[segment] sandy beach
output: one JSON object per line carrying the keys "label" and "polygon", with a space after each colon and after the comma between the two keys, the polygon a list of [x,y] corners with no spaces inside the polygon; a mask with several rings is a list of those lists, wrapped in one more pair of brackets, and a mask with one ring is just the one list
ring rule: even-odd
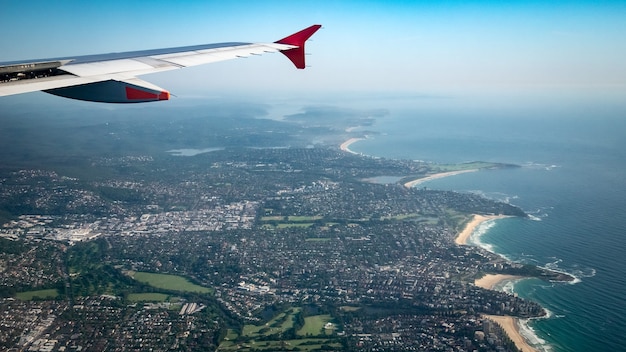
{"label": "sandy beach", "polygon": [[354,143],[361,140],[363,140],[366,138],[350,138],[350,139],[346,141],[340,145],[340,149],[343,151],[354,154],[359,154],[349,149],[349,146]]}
{"label": "sandy beach", "polygon": [[505,281],[512,280],[516,280],[524,278],[523,276],[510,275],[500,274],[488,274],[479,279],[475,280],[474,285],[480,287],[493,290],[500,282]]}
{"label": "sandy beach", "polygon": [[[510,316],[483,315],[487,318],[499,324],[519,349],[525,351],[538,352],[537,350],[531,347],[520,333],[518,325],[518,319]],[[475,285],[486,289],[492,289],[501,282],[507,280],[515,280],[525,278],[521,276],[498,274],[488,274],[481,278],[476,280],[475,281]]]}
{"label": "sandy beach", "polygon": [[495,322],[500,325],[515,344],[517,348],[525,352],[539,352],[533,348],[528,344],[520,333],[518,325],[517,318],[509,316],[484,315],[484,317],[489,319]]}
{"label": "sandy beach", "polygon": [[499,219],[509,217],[505,215],[474,215],[473,219],[472,219],[458,235],[455,240],[456,245],[466,245],[469,238],[476,228],[483,222],[495,219]]}
{"label": "sandy beach", "polygon": [[[517,318],[506,316],[484,315],[484,317],[489,319],[500,325],[519,349],[528,352],[539,352],[529,345],[519,331]],[[469,238],[476,228],[482,223],[486,221],[508,217],[504,215],[474,215],[472,219],[458,235],[454,242],[459,245],[466,245]],[[474,285],[487,289],[492,289],[501,282],[507,280],[514,280],[524,278],[520,276],[497,274],[488,274],[481,278],[476,280]],[[470,169],[468,170],[462,170],[439,173],[404,183],[404,186],[408,188],[413,187],[427,181],[470,172],[478,171],[478,169]],[[351,138],[340,145],[340,150],[354,154],[359,154],[349,149],[350,145],[366,138]]]}
{"label": "sandy beach", "polygon": [[478,169],[470,169],[468,170],[462,170],[446,172],[434,174],[429,176],[410,181],[405,183],[404,186],[408,188],[413,187],[422,183],[428,181],[445,177],[452,176],[465,173],[478,171]]}

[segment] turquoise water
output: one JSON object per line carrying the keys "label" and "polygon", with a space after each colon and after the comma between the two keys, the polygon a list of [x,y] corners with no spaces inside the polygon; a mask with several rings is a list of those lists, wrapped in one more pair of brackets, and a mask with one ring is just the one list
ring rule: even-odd
{"label": "turquoise water", "polygon": [[540,349],[555,351],[625,351],[626,306],[626,109],[590,103],[578,105],[574,103],[542,110],[541,106],[520,109],[504,106],[475,108],[468,111],[450,107],[443,102],[422,108],[417,103],[414,107],[396,111],[370,129],[382,133],[351,145],[351,150],[369,155],[420,160],[444,163],[481,160],[520,164],[522,168],[474,172],[431,181],[420,185],[431,188],[475,192],[519,206],[531,215],[531,219],[502,219],[484,227],[471,238],[474,244],[484,246],[512,260],[532,263],[572,274],[578,279],[572,284],[553,284],[535,280],[524,280],[516,283],[511,289],[521,296],[539,302],[550,312],[549,318],[529,321],[527,334]]}

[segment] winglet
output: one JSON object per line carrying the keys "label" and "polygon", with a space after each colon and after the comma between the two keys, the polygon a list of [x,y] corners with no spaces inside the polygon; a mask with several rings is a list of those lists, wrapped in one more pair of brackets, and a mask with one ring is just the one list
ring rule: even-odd
{"label": "winglet", "polygon": [[307,40],[322,26],[320,25],[313,25],[309,27],[291,35],[275,42],[275,43],[282,44],[297,46],[296,48],[289,49],[281,51],[286,57],[290,59],[295,66],[299,69],[305,69],[305,54],[304,45]]}

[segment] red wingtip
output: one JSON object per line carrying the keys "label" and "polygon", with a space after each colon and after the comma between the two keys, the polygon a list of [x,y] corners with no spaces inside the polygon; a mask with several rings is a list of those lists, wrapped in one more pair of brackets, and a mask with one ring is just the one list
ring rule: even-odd
{"label": "red wingtip", "polygon": [[[170,100],[170,93],[167,91],[163,91],[156,93],[152,90],[143,90],[135,88],[136,87],[126,86],[125,89],[126,93],[126,97],[128,101],[145,101],[166,100]],[[142,86],[138,88],[143,88]]]}
{"label": "red wingtip", "polygon": [[170,98],[170,93],[167,91],[163,91],[159,94],[158,99],[161,100],[169,100]]}
{"label": "red wingtip", "polygon": [[291,45],[297,46],[297,48],[288,49],[281,52],[291,60],[298,69],[305,69],[305,55],[304,44],[317,30],[321,28],[321,25],[313,25],[309,27],[300,31],[275,42],[275,43]]}

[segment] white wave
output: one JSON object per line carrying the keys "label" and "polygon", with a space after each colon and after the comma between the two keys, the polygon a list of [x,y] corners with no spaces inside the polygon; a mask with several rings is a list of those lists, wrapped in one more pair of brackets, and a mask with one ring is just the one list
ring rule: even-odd
{"label": "white wave", "polygon": [[520,260],[526,263],[530,263],[534,264],[538,263],[538,260],[537,260],[535,255],[522,252],[519,256]]}
{"label": "white wave", "polygon": [[548,171],[550,171],[556,168],[560,168],[561,166],[560,165],[552,164],[548,164],[531,162],[527,162],[521,165],[523,166],[521,167],[533,169],[538,169]]}
{"label": "white wave", "polygon": [[518,319],[518,326],[520,333],[528,343],[528,344],[538,350],[547,352],[552,350],[552,346],[548,345],[546,341],[538,336],[535,330],[531,327],[529,323],[532,319]]}
{"label": "white wave", "polygon": [[549,319],[553,317],[557,317],[552,311],[544,307],[543,309],[546,313],[546,315],[542,317],[536,318],[537,319]]}
{"label": "white wave", "polygon": [[554,261],[550,263],[546,263],[544,266],[549,269],[553,269],[558,268],[558,264],[562,262],[562,259],[554,257],[552,258],[556,259]]}
{"label": "white wave", "polygon": [[514,290],[517,280],[506,280],[504,284],[500,289],[500,290],[504,292],[512,295],[515,294],[515,290]]}
{"label": "white wave", "polygon": [[511,262],[515,261],[513,257],[497,252],[493,244],[483,242],[482,239],[483,235],[487,233],[490,229],[494,227],[498,219],[491,219],[482,223],[474,229],[468,240],[468,244],[474,245],[499,256],[507,261]]}
{"label": "white wave", "polygon": [[513,196],[507,196],[503,199],[502,200],[504,203],[511,204],[511,200],[515,200],[520,198],[516,195]]}
{"label": "white wave", "polygon": [[587,278],[595,276],[596,272],[596,270],[592,268],[587,268],[589,269],[575,270],[568,270],[560,269],[562,273],[563,272],[575,278],[574,279],[574,280],[569,282],[571,285],[579,283],[582,281],[582,278]]}
{"label": "white wave", "polygon": [[550,217],[549,216],[549,211],[553,209],[553,207],[551,206],[547,206],[545,207],[541,207],[533,211],[526,211],[526,212],[529,216],[530,219],[534,221],[542,221],[542,219]]}
{"label": "white wave", "polygon": [[585,278],[589,278],[595,276],[597,271],[593,268],[581,268],[577,265],[573,265],[573,268],[569,269],[561,269],[563,270],[567,270],[567,272],[577,277]]}
{"label": "white wave", "polygon": [[574,278],[574,280],[568,282],[568,284],[573,285],[582,282],[582,279],[592,277],[596,275],[596,270],[593,268],[578,268],[576,264],[570,268],[561,268],[560,263],[562,266],[563,260],[555,257],[551,257],[555,260],[545,264],[539,267],[563,274],[568,275]]}
{"label": "white wave", "polygon": [[470,243],[494,253],[493,245],[485,243],[481,241],[482,236],[487,233],[489,229],[493,228],[495,224],[495,220],[487,220],[476,227],[470,236],[469,241]]}
{"label": "white wave", "polygon": [[568,282],[568,284],[572,285],[577,284],[583,281],[579,278],[575,276],[573,276],[574,278],[574,280]]}
{"label": "white wave", "polygon": [[497,254],[504,259],[509,262],[516,262],[515,258],[513,258],[513,256],[497,253],[495,254]]}
{"label": "white wave", "polygon": [[[563,317],[562,316],[556,315],[550,310],[544,307],[542,308],[546,314],[541,317],[525,319],[517,319],[518,329],[520,334],[528,344],[537,350],[547,352],[552,351],[552,346],[545,340],[538,336],[535,330],[530,324],[533,320],[557,318]],[[515,294],[515,285],[525,279],[517,279],[515,280],[511,280],[505,281],[505,284],[497,289],[510,294]]]}

